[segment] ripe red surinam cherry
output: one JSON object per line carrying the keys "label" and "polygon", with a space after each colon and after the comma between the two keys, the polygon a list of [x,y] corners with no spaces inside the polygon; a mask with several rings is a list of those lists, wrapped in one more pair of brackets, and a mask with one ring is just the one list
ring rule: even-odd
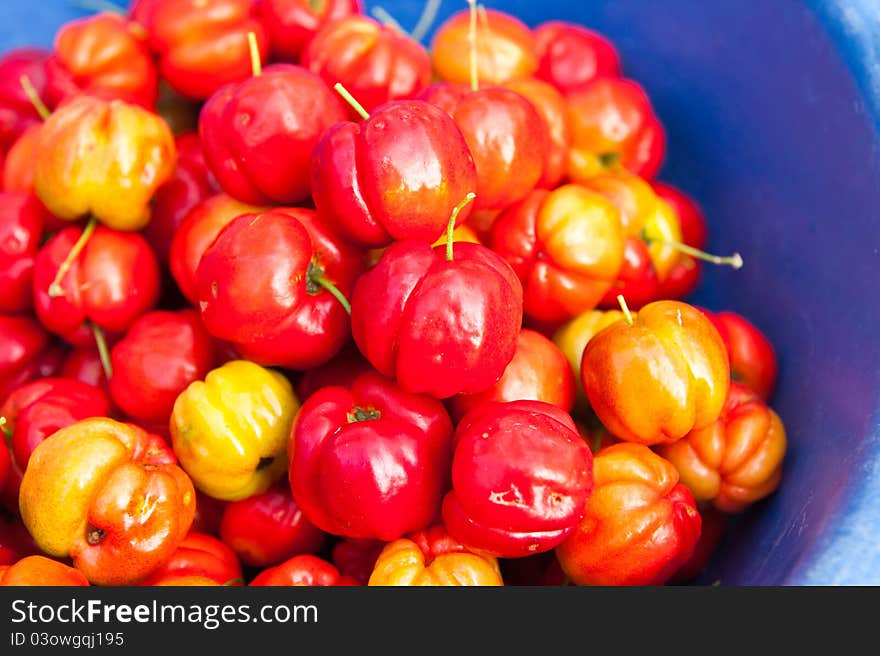
{"label": "ripe red surinam cherry", "polygon": [[312,38],[302,53],[301,64],[324,79],[330,87],[340,82],[368,112],[390,101],[415,98],[431,81],[431,61],[428,53],[422,45],[409,36],[392,27],[386,26],[366,16],[355,14],[327,22]]}
{"label": "ripe red surinam cherry", "polygon": [[208,165],[225,191],[240,201],[256,205],[302,203],[310,197],[310,174],[313,149],[328,128],[344,119],[346,115],[342,101],[317,74],[295,64],[274,64],[262,70],[255,53],[253,75],[243,82],[224,86],[209,98],[201,110],[199,121],[199,132]]}
{"label": "ripe red surinam cherry", "polygon": [[290,483],[294,498],[308,520],[323,530],[336,535],[389,541],[428,526],[439,513],[442,496],[448,487],[449,465],[452,453],[452,423],[442,404],[435,398],[406,392],[393,382],[374,372],[368,372],[357,378],[349,389],[331,386],[319,390],[305,402],[295,418],[288,447]]}
{"label": "ripe red surinam cherry", "polygon": [[[362,353],[380,372],[396,379],[404,390],[445,398],[460,393],[481,393],[498,380],[515,353],[517,337],[522,323],[522,286],[511,267],[494,252],[481,245],[448,239],[446,245],[433,247],[415,240],[400,241],[387,248],[378,263],[357,281],[352,299],[352,327],[354,339]],[[457,217],[454,211],[447,230],[451,233]],[[470,194],[462,204],[474,198]]]}
{"label": "ripe red surinam cherry", "polygon": [[[361,109],[363,121],[339,123],[327,131],[315,149],[312,165],[312,190],[317,211],[349,240],[364,246],[383,247],[396,240],[415,239],[431,243],[440,237],[454,208],[476,185],[476,169],[466,140],[452,119],[442,110],[424,101],[412,100],[391,102],[381,106],[369,114],[344,87],[336,87]],[[464,221],[471,208],[467,207],[457,215],[457,224]]]}
{"label": "ripe red surinam cherry", "polygon": [[347,298],[363,268],[363,256],[358,250],[344,242],[324,224],[314,211],[301,208],[280,208],[268,212],[241,215],[223,228],[201,258],[196,274],[197,292],[202,318],[208,331],[217,338],[233,343],[241,355],[266,366],[278,365],[294,369],[307,369],[327,361],[339,351],[351,335]]}
{"label": "ripe red surinam cherry", "polygon": [[263,26],[257,15],[259,3],[254,0],[148,0],[137,3],[140,7],[135,13],[135,18],[146,30],[151,49],[157,54],[160,77],[174,90],[185,97],[204,101],[225,84],[242,81],[251,75],[252,63],[248,34],[253,33],[260,60],[265,61],[268,55],[269,43]]}
{"label": "ripe red surinam cherry", "polygon": [[477,32],[477,11],[475,2],[471,1],[469,28],[469,87],[463,83],[449,82],[435,83],[423,91],[420,98],[436,104],[447,111],[461,130],[474,158],[477,174],[475,211],[498,211],[523,198],[539,183],[544,172],[551,144],[548,124],[532,103],[519,93],[500,86],[480,87],[478,44],[483,35]]}

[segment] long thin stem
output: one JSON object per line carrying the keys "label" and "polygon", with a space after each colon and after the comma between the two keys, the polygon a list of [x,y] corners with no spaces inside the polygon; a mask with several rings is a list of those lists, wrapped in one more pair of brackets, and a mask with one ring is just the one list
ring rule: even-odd
{"label": "long thin stem", "polygon": [[93,216],[89,220],[80,236],[74,244],[64,261],[60,265],[55,277],[48,289],[48,294],[50,298],[54,298],[64,295],[64,291],[61,285],[62,280],[92,235],[97,225],[97,221]]}
{"label": "long thin stem", "polygon": [[479,84],[477,62],[477,11],[476,0],[467,0],[470,8],[468,39],[469,45],[470,83],[472,92],[479,90]]}
{"label": "long thin stem", "polygon": [[465,197],[453,210],[449,221],[447,225],[446,242],[446,261],[453,261],[453,254],[454,232],[458,216],[464,207],[468,205],[477,195],[470,191]]}
{"label": "long thin stem", "polygon": [[334,89],[349,103],[362,118],[366,120],[371,116],[369,114],[365,109],[341,83],[337,82],[334,86]]}
{"label": "long thin stem", "polygon": [[713,264],[730,266],[736,270],[741,269],[744,263],[740,254],[736,252],[729,256],[720,256],[707,253],[683,243],[672,240],[656,239],[650,240],[659,243],[679,251],[690,256]]}
{"label": "long thin stem", "polygon": [[71,6],[99,13],[112,13],[123,16],[127,15],[127,10],[123,7],[115,3],[108,0],[77,0],[70,2]]}
{"label": "long thin stem", "polygon": [[351,306],[348,300],[336,286],[322,275],[312,277],[312,280],[332,294],[340,303],[349,315],[351,314]]}
{"label": "long thin stem", "polygon": [[400,24],[387,10],[380,6],[376,6],[371,9],[372,16],[381,23],[398,31],[406,35],[407,33]]}
{"label": "long thin stem", "polygon": [[262,64],[258,45],[255,32],[250,31],[247,35],[252,73],[253,77],[257,77],[261,75],[262,71]]}
{"label": "long thin stem", "polygon": [[51,112],[40,97],[39,94],[33,85],[30,79],[27,75],[21,75],[19,81],[28,99],[34,107],[41,118],[45,121],[51,116]]}
{"label": "long thin stem", "polygon": [[488,14],[485,5],[478,3],[477,8],[481,28],[484,34],[484,44],[487,44],[489,58],[491,62],[492,71],[497,77],[497,72],[498,66],[496,42],[492,34],[492,29],[489,20]]}
{"label": "long thin stem", "polygon": [[91,322],[91,329],[93,333],[99,356],[106,378],[109,382],[112,376],[112,365],[109,351],[103,330],[95,323]]}
{"label": "long thin stem", "polygon": [[411,33],[411,37],[417,41],[421,41],[428,33],[436,18],[442,0],[427,0],[421,15]]}
{"label": "long thin stem", "polygon": [[629,325],[633,325],[634,321],[623,294],[617,295],[617,300],[624,314],[626,320]]}

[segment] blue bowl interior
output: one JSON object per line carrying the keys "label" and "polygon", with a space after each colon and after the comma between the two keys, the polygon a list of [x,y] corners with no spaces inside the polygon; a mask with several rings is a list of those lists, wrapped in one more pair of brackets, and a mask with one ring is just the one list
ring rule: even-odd
{"label": "blue bowl interior", "polygon": [[[876,273],[880,260],[880,232],[875,217],[880,206],[880,5],[874,0],[818,0],[757,2],[672,0],[593,0],[589,2],[500,0],[487,5],[513,13],[532,26],[551,18],[578,21],[611,37],[621,54],[626,75],[644,84],[668,133],[668,155],[659,177],[692,194],[706,211],[710,226],[709,251],[725,254],[739,250],[746,263],[742,271],[709,267],[693,301],[715,310],[729,309],[744,314],[771,337],[780,358],[780,378],[773,404],[786,424],[790,445],[780,491],[737,518],[704,579],[729,584],[880,584],[880,431],[880,341],[875,337],[880,319]],[[24,45],[50,45],[56,29],[66,20],[91,13],[73,0],[46,0],[40,3],[0,3],[0,49]],[[387,0],[381,4],[407,29],[413,28],[421,11],[423,1]],[[463,0],[444,0],[436,23],[467,5]]]}

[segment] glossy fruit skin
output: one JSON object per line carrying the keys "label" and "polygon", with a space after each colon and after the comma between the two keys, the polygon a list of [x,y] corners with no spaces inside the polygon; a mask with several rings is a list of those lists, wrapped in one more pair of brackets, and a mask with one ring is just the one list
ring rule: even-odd
{"label": "glossy fruit skin", "polygon": [[721,415],[717,421],[705,428],[693,431],[677,442],[658,446],[658,453],[671,462],[679,471],[681,482],[691,490],[697,502],[710,502],[719,510],[729,514],[740,513],[752,504],[775,491],[781,482],[783,461],[787,446],[786,431],[778,415],[753,391],[740,383],[732,382]]}
{"label": "glossy fruit skin", "polygon": [[624,318],[622,311],[593,309],[580,314],[561,325],[553,334],[552,340],[565,357],[575,377],[576,383],[577,395],[581,405],[586,402],[580,375],[583,352],[588,342],[599,332],[604,328]]}
{"label": "glossy fruit skin", "polygon": [[232,342],[241,356],[266,366],[282,366],[292,369],[307,369],[327,361],[339,351],[350,337],[350,321],[343,304],[317,281],[322,278],[333,284],[344,296],[349,297],[356,280],[364,268],[362,253],[344,242],[322,222],[314,211],[302,208],[281,208],[268,212],[239,216],[223,228],[201,259],[196,274],[198,298],[202,319],[209,332],[217,338]]}
{"label": "glossy fruit skin", "polygon": [[46,60],[47,92],[51,108],[80,93],[108,100],[118,99],[148,108],[155,106],[158,92],[158,73],[142,29],[122,16],[107,12],[71,21],[63,25],[55,35],[53,55]]}
{"label": "glossy fruit skin", "polygon": [[143,586],[161,585],[163,581],[178,580],[182,577],[205,577],[220,585],[242,585],[244,581],[241,565],[234,551],[226,544],[216,537],[191,530],[166,562],[139,584]]}
{"label": "glossy fruit skin", "polygon": [[473,553],[450,537],[442,524],[437,524],[387,544],[379,555],[368,581],[368,586],[499,586],[503,584],[497,558]]}
{"label": "glossy fruit skin", "polygon": [[2,162],[2,178],[0,186],[4,191],[14,193],[22,193],[30,197],[40,210],[43,220],[43,228],[45,233],[54,233],[70,224],[52,215],[35,193],[34,182],[34,173],[36,166],[39,135],[43,125],[42,120],[40,123],[31,125],[13,142]]}
{"label": "glossy fruit skin", "polygon": [[567,95],[572,132],[572,146],[569,159],[568,176],[575,181],[582,181],[619,166],[648,180],[653,178],[662,164],[665,155],[666,141],[665,132],[651,105],[648,96],[639,84],[626,78],[604,76],[593,78],[581,88]]}
{"label": "glossy fruit skin", "polygon": [[111,351],[112,375],[109,386],[109,391],[115,405],[133,420],[145,423],[167,424],[177,397],[191,382],[204,378],[213,365],[214,359],[212,340],[202,323],[196,310],[188,308],[175,312],[158,310],[146,313],[135,321],[121,340],[114,345]]}
{"label": "glossy fruit skin", "polygon": [[8,566],[0,569],[0,586],[90,586],[89,581],[81,571],[58,561],[41,555],[27,556]]}
{"label": "glossy fruit skin", "polygon": [[630,325],[625,319],[607,327],[591,339],[584,350],[581,365],[581,381],[586,394],[597,416],[613,435],[624,440],[649,445],[677,441],[691,431],[709,426],[719,417],[726,398],[730,380],[727,353],[720,335],[708,319],[696,308],[680,301],[656,301],[643,307]]}
{"label": "glossy fruit skin", "polygon": [[11,565],[27,556],[37,555],[41,553],[17,513],[17,496],[12,507],[0,508],[0,558],[0,565]]}
{"label": "glossy fruit skin", "polygon": [[538,65],[535,76],[551,84],[561,92],[567,94],[581,89],[593,79],[601,76],[618,77],[621,73],[621,61],[615,47],[607,38],[595,31],[569,21],[553,20],[539,24],[533,31]]}
{"label": "glossy fruit skin", "polygon": [[151,204],[151,218],[143,232],[160,262],[164,265],[168,266],[171,243],[179,227],[190,211],[201,203],[217,194],[220,190],[219,184],[208,168],[198,134],[193,130],[175,136],[175,146],[178,154],[176,167],[170,179],[159,188],[154,195]]}
{"label": "glossy fruit skin", "polygon": [[[537,70],[538,65],[533,34],[520,19],[508,13],[492,9],[486,9],[484,18],[477,20],[476,39],[476,74],[480,84],[491,85],[502,84],[514,79],[531,76]],[[437,28],[431,43],[431,52],[434,71],[439,79],[455,83],[471,83],[470,63],[468,54],[471,48],[470,37],[470,11],[466,9],[454,14]]]}
{"label": "glossy fruit skin", "polygon": [[19,79],[25,74],[39,95],[45,102],[46,98],[45,85],[46,85],[45,62],[51,53],[47,49],[28,47],[7,50],[0,59],[0,151],[6,151],[27,128],[42,122],[41,117],[25,93]]}
{"label": "glossy fruit skin", "polygon": [[137,318],[152,308],[158,300],[160,283],[159,265],[154,254],[141,234],[133,232],[123,232],[98,226],[82,250],[60,282],[62,294],[53,298],[49,293],[49,289],[61,265],[83,232],[80,227],[69,227],[55,234],[40,250],[35,263],[33,283],[34,303],[37,317],[46,328],[71,344],[80,345],[92,342],[94,338],[86,323],[91,322],[112,333],[125,332]]}
{"label": "glossy fruit skin", "polygon": [[342,101],[319,76],[303,67],[292,64],[274,64],[263,69],[262,73],[239,83],[224,86],[211,96],[202,108],[199,118],[199,133],[208,165],[225,191],[241,201],[255,205],[302,203],[311,197],[310,178],[312,152],[324,132],[333,125],[345,120],[347,114]]}
{"label": "glossy fruit skin", "polygon": [[0,415],[6,419],[6,427],[12,434],[10,445],[17,463],[23,471],[26,467],[35,447],[58,430],[86,418],[107,416],[110,411],[110,401],[102,390],[82,382],[63,378],[50,377],[34,380],[14,390],[0,407]]}
{"label": "glossy fruit skin", "polygon": [[196,271],[203,255],[222,229],[235,218],[243,214],[259,212],[262,208],[242,203],[223,192],[201,202],[191,209],[173,235],[169,252],[169,265],[172,275],[180,290],[192,305],[198,306],[198,294],[196,280]]}
{"label": "glossy fruit skin", "polygon": [[626,236],[624,244],[623,262],[617,277],[610,288],[602,298],[598,304],[600,308],[611,309],[620,306],[616,296],[622,295],[626,300],[631,310],[637,310],[649,302],[666,298],[660,292],[660,282],[646,242],[636,236]]}
{"label": "glossy fruit skin", "polygon": [[332,563],[311,554],[302,554],[293,557],[281,564],[264,570],[251,580],[249,586],[346,586],[359,585],[356,581],[350,577],[342,575]]}
{"label": "glossy fruit skin", "polygon": [[296,396],[303,402],[322,388],[332,386],[338,386],[350,388],[354,381],[363,373],[374,370],[372,366],[362,355],[353,342],[348,342],[339,353],[325,363],[309,369],[305,371],[295,384]]}
{"label": "glossy fruit skin", "polygon": [[565,356],[551,340],[536,331],[524,328],[518,336],[516,352],[498,382],[482,393],[453,396],[449,402],[452,416],[458,421],[469,411],[487,402],[494,401],[503,402],[521,400],[532,400],[550,403],[569,413],[574,408],[576,380]]}
{"label": "glossy fruit skin", "polygon": [[56,432],[38,445],[32,454],[21,484],[20,507],[22,519],[40,548],[51,556],[72,558],[72,563],[95,585],[127,585],[137,582],[163,563],[175,550],[190,528],[195,508],[195,492],[190,479],[177,464],[173,454],[160,437],[151,435],[131,424],[125,424],[106,418],[90,418],[78,422]]}
{"label": "glossy fruit skin", "polygon": [[298,554],[317,554],[325,542],[326,534],[308,521],[292,497],[290,488],[286,481],[282,481],[263,492],[241,500],[228,503],[224,508],[219,534],[222,541],[232,549],[246,566],[264,568],[277,565]]}
{"label": "glossy fruit skin", "polygon": [[[389,101],[415,98],[431,81],[432,71],[430,57],[423,46],[405,34],[363,15],[355,14],[329,22],[318,31],[303,51],[301,61],[302,65],[322,77],[329,87],[341,83],[365,109],[368,113]],[[351,110],[350,114],[353,118],[357,115]]]}
{"label": "glossy fruit skin", "polygon": [[[683,242],[687,245],[702,250],[706,248],[708,237],[708,227],[706,218],[701,208],[693,198],[677,188],[661,182],[654,182],[652,186],[656,194],[672,208],[679,220]],[[682,254],[657,291],[657,299],[685,299],[693,292],[701,281],[703,263],[687,255]]]}
{"label": "glossy fruit skin", "polygon": [[725,536],[726,530],[729,524],[730,515],[722,512],[711,506],[699,506],[702,523],[700,535],[691,557],[677,569],[675,573],[666,582],[671,585],[691,584],[706,569]]}
{"label": "glossy fruit skin", "polygon": [[682,260],[683,256],[680,252],[665,242],[681,242],[683,238],[678,218],[673,207],[656,194],[648,183],[640,177],[625,170],[619,169],[594,176],[582,183],[588,188],[608,198],[618,210],[627,240],[625,246],[625,263],[612,288],[601,301],[601,306],[607,308],[618,308],[617,294],[623,295],[631,309],[637,309],[649,302],[661,299],[659,289]]}
{"label": "glossy fruit skin", "polygon": [[26,315],[14,315],[0,314],[0,405],[4,402],[8,395],[15,389],[33,379],[56,375],[60,370],[63,362],[64,354],[58,345],[54,344],[50,336],[38,321]]}
{"label": "glossy fruit skin", "polygon": [[461,393],[479,393],[496,383],[515,353],[516,341],[522,322],[522,286],[510,266],[496,254],[481,245],[461,242],[454,244],[452,261],[447,261],[444,247],[433,247],[414,241],[401,241],[386,249],[378,264],[359,278],[352,297],[352,328],[354,340],[363,354],[380,373],[395,378],[403,390],[445,398]]}
{"label": "glossy fruit skin", "polygon": [[[349,122],[340,123],[327,130],[315,149],[311,172],[311,182],[315,205],[324,219],[337,227],[338,232],[357,244],[379,248],[401,239],[416,239],[432,243],[444,232],[455,207],[477,187],[477,172],[467,142],[455,122],[440,108],[421,100],[389,102],[376,108],[367,119],[359,123]],[[464,223],[471,207],[466,206],[458,215],[457,224]]]}
{"label": "glossy fruit skin", "polygon": [[778,374],[778,363],[774,346],[762,331],[742,315],[729,311],[714,313],[703,310],[706,315],[718,330],[725,344],[730,360],[731,377],[735,381],[742,382],[754,391],[765,401],[769,401],[774,391]]}
{"label": "glossy fruit skin", "polygon": [[448,112],[460,129],[471,152],[477,171],[476,199],[473,204],[474,210],[500,210],[525,197],[541,181],[551,144],[547,124],[533,104],[519,93],[503,87],[491,87],[469,92],[467,88],[452,84],[434,84],[420,95],[422,99],[437,105]]}
{"label": "glossy fruit skin", "polygon": [[623,263],[624,237],[618,212],[605,198],[578,185],[568,184],[551,191],[535,190],[521,202],[508,208],[494,220],[488,244],[510,264],[522,283],[524,292],[524,312],[531,318],[545,322],[563,321],[595,307],[614,282]]}
{"label": "glossy fruit skin", "polygon": [[[9,449],[7,446],[5,439],[0,445],[0,490],[5,487],[12,464],[12,457]],[[4,549],[1,542],[0,545],[0,564],[4,564],[2,562],[7,553]]]}
{"label": "glossy fruit skin", "polygon": [[262,22],[265,26],[270,43],[273,58],[280,61],[297,62],[310,41],[321,28],[330,23],[347,16],[362,13],[361,0],[327,0],[320,2],[305,0],[263,0],[260,6]]}
{"label": "glossy fruit skin", "polygon": [[584,506],[593,488],[592,454],[578,433],[570,415],[553,405],[536,401],[515,401],[506,403],[491,402],[477,407],[459,421],[454,438],[455,447],[452,466],[452,489],[443,499],[442,518],[450,536],[469,549],[504,558],[521,557],[553,549],[574,530],[584,511]]}
{"label": "glossy fruit skin", "polygon": [[286,446],[291,424],[299,405],[289,381],[279,373],[246,360],[233,360],[209,372],[204,381],[194,381],[176,398],[170,422],[170,430],[174,452],[198,489],[208,495],[224,501],[236,501],[263,492],[284,475],[287,467]]}
{"label": "glossy fruit skin", "polygon": [[595,487],[586,505],[585,514],[574,532],[556,548],[556,556],[566,576],[576,585],[627,586],[661,585],[683,564],[689,559],[700,535],[702,520],[689,489],[679,483],[676,468],[642,444],[623,443],[607,447],[596,454],[593,464]]}
{"label": "glossy fruit skin", "polygon": [[257,4],[254,0],[156,0],[145,7],[139,17],[148,33],[150,46],[158,55],[160,76],[179,94],[195,100],[205,100],[225,84],[243,81],[252,75],[250,54],[247,35],[254,32],[261,61],[266,61],[268,53],[268,42],[263,25],[256,16]]}
{"label": "glossy fruit skin", "polygon": [[196,532],[205,533],[215,536],[219,535],[219,529],[222,518],[223,509],[229,503],[209,496],[196,489],[196,494],[197,502],[196,511],[191,530]]}
{"label": "glossy fruit skin", "polygon": [[100,389],[109,395],[109,383],[100,358],[96,345],[92,344],[87,344],[82,346],[74,347],[66,351],[61,368],[58,373],[60,377],[79,381]]}
{"label": "glossy fruit skin", "polygon": [[42,237],[45,220],[45,211],[34,195],[18,192],[0,191],[0,312],[11,313],[27,312],[33,305],[32,289],[33,267]]}
{"label": "glossy fruit skin", "polygon": [[508,81],[503,86],[521,95],[531,103],[546,124],[549,141],[542,175],[536,186],[542,189],[555,189],[565,179],[571,141],[571,129],[567,103],[564,97],[558,90],[548,83],[535,77],[523,77]]}
{"label": "glossy fruit skin", "polygon": [[295,500],[309,520],[319,528],[334,535],[390,541],[429,525],[439,513],[441,498],[448,487],[452,423],[442,404],[432,397],[404,392],[391,381],[376,373],[368,372],[354,381],[351,388],[329,387],[319,390],[304,403],[295,420],[288,445],[290,486]]}
{"label": "glossy fruit skin", "polygon": [[383,541],[373,539],[347,538],[341,538],[333,547],[331,551],[331,559],[342,575],[350,577],[360,585],[367,585],[379,555],[387,544]]}
{"label": "glossy fruit skin", "polygon": [[78,95],[55,110],[39,129],[36,146],[36,167],[34,173],[34,189],[40,199],[52,214],[63,220],[72,221],[91,215],[107,227],[129,231],[139,230],[146,226],[150,218],[149,203],[153,195],[171,176],[174,170],[177,157],[173,135],[164,120],[139,106],[116,100],[107,101],[84,95]]}

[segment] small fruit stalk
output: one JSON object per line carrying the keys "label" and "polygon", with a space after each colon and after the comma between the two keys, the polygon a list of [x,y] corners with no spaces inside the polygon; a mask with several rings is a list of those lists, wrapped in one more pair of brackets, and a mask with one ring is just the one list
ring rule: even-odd
{"label": "small fruit stalk", "polygon": [[[379,372],[396,379],[404,390],[445,398],[461,393],[480,393],[498,380],[513,357],[522,323],[522,285],[509,265],[494,252],[479,244],[456,242],[449,238],[444,246],[431,247],[427,243],[411,240],[397,242],[386,249],[378,263],[358,279],[352,299],[352,327],[354,340],[363,354]],[[452,233],[457,214],[455,210],[449,222],[448,233]],[[457,209],[474,198],[470,193]]]}
{"label": "small fruit stalk", "polygon": [[[345,87],[337,84],[335,88],[357,108],[364,121],[340,123],[328,129],[315,149],[311,173],[313,195],[316,208],[325,220],[337,226],[337,231],[356,244],[377,249],[402,239],[415,239],[432,243],[443,234],[448,218],[456,206],[476,186],[476,170],[470,150],[459,128],[443,110],[419,99],[386,103],[368,113]],[[457,215],[457,224],[464,222],[471,208],[463,206]]]}
{"label": "small fruit stalk", "polygon": [[[294,498],[308,520],[329,533],[354,538],[369,538],[391,541],[428,526],[439,513],[442,496],[448,487],[449,467],[452,450],[452,423],[441,402],[431,397],[407,392],[375,372],[368,372],[357,378],[348,389],[341,387],[325,387],[309,397],[296,417],[289,444],[289,479]],[[386,473],[389,469],[395,472],[395,483],[389,487]]]}

